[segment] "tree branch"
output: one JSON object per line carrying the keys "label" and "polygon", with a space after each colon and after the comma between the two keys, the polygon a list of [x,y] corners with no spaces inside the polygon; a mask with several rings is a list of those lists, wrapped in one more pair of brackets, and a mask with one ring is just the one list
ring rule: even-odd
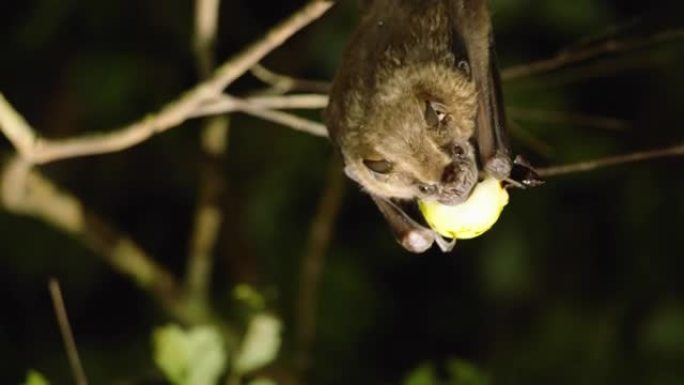
{"label": "tree branch", "polygon": [[604,41],[599,44],[592,45],[567,51],[561,51],[557,55],[550,58],[502,69],[500,77],[504,80],[512,80],[539,74],[551,71],[573,64],[595,58],[601,55],[612,53],[617,53],[646,47],[668,41],[679,39],[684,37],[684,29],[671,29],[669,30],[661,31],[652,35],[644,37],[625,40],[609,39]]}
{"label": "tree branch", "polygon": [[297,78],[273,72],[260,64],[256,64],[249,71],[258,79],[271,86],[270,91],[279,94],[283,94],[294,91],[320,93],[327,94],[330,88],[330,83],[323,81],[319,81]]}
{"label": "tree branch", "polygon": [[[227,116],[216,116],[206,120],[202,128],[200,145],[205,158],[201,161],[201,172],[199,184],[199,195],[190,238],[185,283],[188,299],[192,304],[203,309],[209,309],[209,292],[214,259],[212,255],[219,235],[224,214],[221,205],[225,184],[218,165],[225,155],[229,136],[229,121]],[[209,76],[215,65],[213,57],[214,43],[218,20],[220,0],[195,0],[195,52],[199,76],[202,80]]]}
{"label": "tree branch", "polygon": [[667,157],[684,156],[684,144],[671,147],[632,153],[586,161],[571,164],[541,168],[536,170],[539,175],[543,177],[555,176],[573,173],[592,171],[599,168],[635,162]]}
{"label": "tree branch", "polygon": [[194,111],[208,100],[214,99],[230,84],[296,32],[320,16],[333,5],[333,1],[311,0],[308,4],[274,27],[260,39],[226,62],[217,69],[210,78],[191,89],[176,100],[168,104],[157,112],[129,125],[108,132],[65,139],[47,139],[39,136],[0,94],[0,128],[14,145],[22,157],[30,162],[40,164],[63,159],[119,151],[141,143],[157,133],[163,132],[182,123],[191,117]]}
{"label": "tree branch", "polygon": [[[241,99],[243,105],[247,104],[255,108],[264,109],[322,109],[326,107],[328,103],[328,99],[327,95],[317,94],[296,94],[292,95],[259,96],[249,97]],[[234,102],[237,98],[233,96],[222,96],[206,103],[201,107],[196,110],[192,117],[199,117],[230,113],[236,111],[240,111],[239,105]]]}
{"label": "tree branch", "polygon": [[131,278],[135,283],[154,297],[173,315],[184,322],[195,323],[207,318],[205,314],[192,313],[184,305],[182,291],[172,274],[156,262],[131,239],[117,231],[109,224],[84,207],[77,198],[59,189],[21,158],[16,157],[4,162],[0,178],[0,202],[8,212],[37,218],[60,230],[77,238],[96,254],[100,256],[115,270]]}
{"label": "tree branch", "polygon": [[71,367],[76,385],[88,385],[87,377],[81,361],[79,355],[73,332],[70,325],[67,312],[59,282],[54,278],[49,280],[48,286],[52,301],[55,314],[63,340],[64,345],[68,360]]}
{"label": "tree branch", "polygon": [[321,123],[312,121],[290,114],[284,112],[261,108],[245,102],[237,98],[233,98],[229,96],[225,96],[224,99],[229,100],[234,106],[236,110],[262,119],[271,121],[296,130],[305,132],[316,136],[327,137],[327,128]]}
{"label": "tree branch", "polygon": [[195,0],[195,6],[194,41],[193,46],[200,78],[205,79],[209,77],[215,66],[214,52],[214,48],[216,37],[216,33],[218,26],[218,20],[220,0]]}
{"label": "tree branch", "polygon": [[623,120],[609,117],[595,115],[536,109],[506,106],[506,112],[511,118],[516,119],[555,124],[567,124],[611,130],[622,130],[629,127],[629,123]]}

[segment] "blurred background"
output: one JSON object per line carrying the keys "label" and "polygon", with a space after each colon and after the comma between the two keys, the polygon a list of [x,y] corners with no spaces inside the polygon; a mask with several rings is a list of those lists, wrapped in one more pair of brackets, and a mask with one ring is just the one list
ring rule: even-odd
{"label": "blurred background", "polygon": [[[315,294],[315,336],[311,350],[312,365],[304,377],[309,384],[596,384],[684,384],[684,249],[680,243],[684,228],[684,158],[671,158],[549,178],[543,187],[514,193],[497,226],[478,239],[460,242],[452,253],[407,254],[396,242],[369,198],[347,180]],[[199,81],[192,49],[192,1],[29,0],[0,2],[0,90],[42,135],[58,138],[111,129],[153,112]],[[79,240],[40,220],[1,210],[0,221],[0,383],[21,384],[29,368],[37,369],[55,384],[70,383],[71,376],[46,286],[50,276],[60,280],[82,359],[92,384],[142,384],[165,383],[152,358],[151,331],[175,319],[128,277],[118,273]],[[310,231],[321,198],[336,176],[333,150],[327,140],[239,114],[231,115],[227,155],[217,167],[224,191],[219,202],[226,215],[215,249],[211,302],[224,319],[239,321],[233,291],[238,284],[248,284],[263,295],[268,310],[282,321],[283,343],[277,359],[262,371],[280,385],[296,365],[299,282]],[[518,77],[503,84],[516,150],[540,167],[684,143],[681,114],[684,98],[684,40],[677,40],[593,59],[539,75]],[[193,120],[124,152],[54,162],[38,170],[133,240],[179,278],[184,273],[203,160],[199,142],[200,120]],[[501,68],[546,58],[579,42],[646,38],[660,31],[682,28],[682,7],[678,1],[578,0],[491,0]],[[355,2],[344,1],[268,56],[262,64],[274,71],[300,78],[330,81],[358,16]],[[305,1],[230,0],[222,3],[215,57],[222,62],[299,7]],[[239,96],[264,87],[257,78],[247,74],[228,89]],[[300,111],[301,116],[320,121],[320,111]],[[13,152],[4,136],[0,145],[4,158]]]}

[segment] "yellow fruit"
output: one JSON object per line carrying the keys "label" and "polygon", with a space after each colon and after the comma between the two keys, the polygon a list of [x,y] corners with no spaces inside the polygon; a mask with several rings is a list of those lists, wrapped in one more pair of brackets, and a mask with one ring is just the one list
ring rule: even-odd
{"label": "yellow fruit", "polygon": [[477,237],[491,228],[498,219],[503,208],[508,202],[508,194],[499,181],[492,177],[488,177],[476,185],[470,197],[463,203],[456,205],[445,205],[435,201],[418,201],[420,210],[431,228],[441,235],[449,238],[466,239]]}

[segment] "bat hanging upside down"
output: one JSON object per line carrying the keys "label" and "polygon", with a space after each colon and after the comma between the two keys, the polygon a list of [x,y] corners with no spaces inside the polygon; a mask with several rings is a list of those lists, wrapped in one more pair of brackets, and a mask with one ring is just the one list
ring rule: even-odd
{"label": "bat hanging upside down", "polygon": [[410,252],[425,252],[435,241],[445,252],[453,247],[455,239],[448,241],[407,214],[403,208],[417,201],[455,207],[469,200],[477,184],[493,177],[499,186],[533,186],[541,182],[530,166],[521,159],[512,160],[507,137],[506,124],[490,19],[485,0],[365,0],[361,22],[347,47],[331,91],[329,105],[325,113],[329,135],[343,157],[346,173],[369,193],[388,222],[399,242]]}

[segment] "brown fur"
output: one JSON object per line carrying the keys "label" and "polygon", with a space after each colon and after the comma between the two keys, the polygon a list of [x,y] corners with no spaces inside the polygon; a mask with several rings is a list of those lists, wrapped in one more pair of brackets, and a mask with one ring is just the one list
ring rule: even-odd
{"label": "brown fur", "polygon": [[[471,12],[473,0],[374,0],[368,4],[364,17],[346,51],[332,89],[326,119],[331,139],[339,148],[344,160],[347,174],[371,193],[381,197],[407,199],[417,198],[438,200],[448,203],[457,203],[467,198],[478,177],[475,150],[469,142],[474,133],[478,104],[477,85],[472,81],[469,73],[458,66],[461,59],[454,52],[454,34],[461,26],[454,25],[455,15]],[[428,126],[425,117],[425,102],[437,102],[444,106],[448,117],[439,128]],[[381,174],[371,171],[362,162],[367,159],[374,160],[384,159],[394,164],[390,173]],[[466,152],[457,158],[448,150],[457,144]],[[423,193],[419,186],[435,186],[434,192]],[[480,44],[486,45],[487,31],[483,31]],[[449,167],[455,171],[452,178],[445,178]]]}

